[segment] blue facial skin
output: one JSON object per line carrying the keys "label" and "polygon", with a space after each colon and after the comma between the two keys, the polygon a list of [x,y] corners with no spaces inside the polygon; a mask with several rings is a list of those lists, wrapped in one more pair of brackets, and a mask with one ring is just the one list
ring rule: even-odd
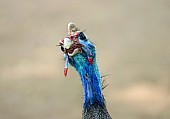
{"label": "blue facial skin", "polygon": [[[96,60],[96,54],[94,45],[90,42],[86,36],[82,37],[84,38],[82,39],[81,35],[85,35],[84,34],[80,34],[78,38],[79,41],[82,45],[83,43],[82,52],[83,53],[79,53],[75,55],[68,59],[69,64],[74,67],[77,71],[79,75],[81,78],[82,84],[84,91],[84,107],[86,107],[89,105],[95,104],[104,105],[104,100],[102,94],[101,84],[100,79],[100,74],[98,68],[98,66]],[[88,58],[89,57],[91,57],[93,62],[92,64],[89,63]]]}

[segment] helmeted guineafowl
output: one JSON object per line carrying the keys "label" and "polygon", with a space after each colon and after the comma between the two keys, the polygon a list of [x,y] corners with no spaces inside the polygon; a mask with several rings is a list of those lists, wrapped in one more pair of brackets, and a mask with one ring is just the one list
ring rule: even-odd
{"label": "helmeted guineafowl", "polygon": [[102,93],[101,81],[101,77],[99,71],[98,66],[96,62],[96,54],[95,47],[89,40],[85,34],[73,23],[69,23],[68,26],[68,36],[67,36],[61,40],[60,40],[59,44],[61,47],[61,49],[64,53],[65,64],[64,71],[64,75],[67,76],[68,68],[68,64],[69,64],[75,68],[79,75],[82,82],[82,84],[84,91],[84,104],[83,108],[82,119],[112,119],[107,110],[104,97]]}

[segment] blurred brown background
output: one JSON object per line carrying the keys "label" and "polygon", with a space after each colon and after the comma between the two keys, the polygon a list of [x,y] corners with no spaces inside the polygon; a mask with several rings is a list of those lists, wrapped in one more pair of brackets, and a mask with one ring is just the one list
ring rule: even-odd
{"label": "blurred brown background", "polygon": [[67,79],[63,75],[63,70],[64,66],[63,55],[59,48],[55,46],[61,38],[67,35],[67,24],[71,21],[77,24],[82,30],[86,30],[86,34],[89,38],[96,46],[98,63],[101,75],[109,74],[106,80],[109,85],[103,92],[107,101],[107,106],[110,113],[114,119],[170,119],[170,29],[170,0],[164,0],[102,0],[69,0],[71,1],[61,0],[1,0],[0,3],[0,119],[80,119],[82,110],[83,100],[83,92],[79,78],[75,70],[70,66]]}

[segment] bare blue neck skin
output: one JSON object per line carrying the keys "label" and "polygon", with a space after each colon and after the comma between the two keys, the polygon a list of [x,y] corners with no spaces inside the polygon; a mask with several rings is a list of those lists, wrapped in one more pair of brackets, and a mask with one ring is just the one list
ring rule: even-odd
{"label": "bare blue neck skin", "polygon": [[[77,71],[79,75],[82,82],[82,84],[84,91],[84,107],[88,107],[86,106],[94,104],[104,105],[104,100],[102,94],[101,84],[100,77],[101,79],[100,75],[96,61],[96,56],[95,47],[93,45],[88,39],[82,40],[79,38],[80,43],[84,45],[82,49],[84,49],[82,53],[79,53],[72,57],[67,60],[69,60],[69,64],[74,67]],[[92,63],[91,65],[88,61],[89,54],[92,59]]]}

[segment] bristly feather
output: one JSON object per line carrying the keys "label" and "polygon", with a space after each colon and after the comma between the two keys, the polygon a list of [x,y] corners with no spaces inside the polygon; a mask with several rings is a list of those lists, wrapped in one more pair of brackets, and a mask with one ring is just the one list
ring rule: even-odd
{"label": "bristly feather", "polygon": [[105,84],[106,82],[106,76],[108,76],[108,74],[106,75],[101,76],[101,85],[103,91],[109,84]]}

